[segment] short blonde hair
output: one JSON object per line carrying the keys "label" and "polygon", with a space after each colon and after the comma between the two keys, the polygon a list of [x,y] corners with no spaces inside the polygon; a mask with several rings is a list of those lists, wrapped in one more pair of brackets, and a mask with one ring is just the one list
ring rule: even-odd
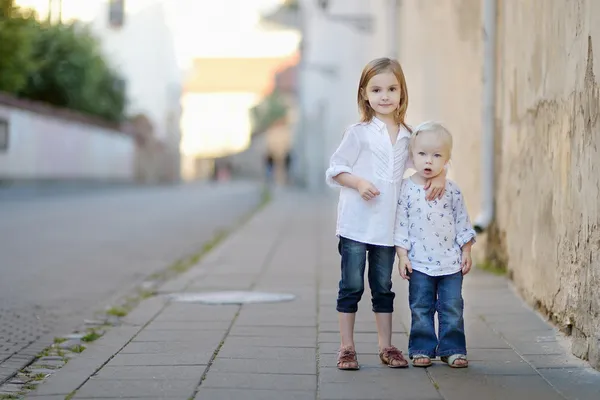
{"label": "short blonde hair", "polygon": [[418,125],[414,130],[411,135],[409,142],[409,153],[411,157],[418,135],[425,132],[436,133],[440,139],[444,144],[448,152],[448,159],[450,159],[452,151],[453,143],[453,139],[451,133],[440,123],[433,121],[427,121]]}
{"label": "short blonde hair", "polygon": [[361,116],[361,122],[370,122],[375,115],[375,112],[370,105],[368,99],[366,99],[365,92],[369,81],[376,75],[387,72],[392,72],[398,80],[400,95],[400,102],[397,109],[394,114],[394,119],[397,124],[402,125],[408,130],[412,130],[405,124],[405,118],[408,106],[408,94],[406,80],[400,63],[396,60],[388,58],[379,58],[373,60],[366,65],[362,72],[359,83],[357,97],[358,106]]}

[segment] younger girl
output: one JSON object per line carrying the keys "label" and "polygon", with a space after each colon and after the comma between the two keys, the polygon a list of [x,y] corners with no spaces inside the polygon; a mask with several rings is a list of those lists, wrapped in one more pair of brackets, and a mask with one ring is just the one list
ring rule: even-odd
{"label": "younger girl", "polygon": [[[438,356],[451,367],[458,368],[468,367],[464,329],[462,288],[463,276],[471,270],[471,246],[475,239],[475,234],[465,207],[461,192],[456,183],[447,180],[445,194],[441,200],[427,201],[424,186],[428,180],[442,173],[451,156],[452,138],[449,132],[440,124],[428,122],[417,126],[410,140],[410,149],[412,161],[417,172],[404,182],[399,203],[395,233],[395,242],[400,260],[399,266],[401,277],[409,280],[409,302],[412,318],[409,340],[409,356],[416,367],[427,367],[432,364],[431,359]],[[437,310],[439,323],[439,334],[436,336],[434,316]]]}
{"label": "younger girl", "polygon": [[[357,99],[362,118],[360,123],[353,125],[346,131],[338,148],[332,156],[330,166],[326,172],[326,182],[333,187],[341,187],[338,208],[338,217],[336,233],[339,238],[338,250],[341,256],[341,275],[337,303],[341,340],[337,368],[345,370],[355,370],[359,368],[353,339],[355,316],[364,288],[364,275],[367,258],[369,262],[368,278],[372,296],[372,309],[375,314],[378,333],[379,355],[382,362],[392,368],[408,367],[408,363],[403,356],[401,351],[391,344],[392,320],[394,296],[391,277],[395,259],[394,240],[394,224],[400,187],[408,158],[408,143],[410,131],[404,120],[408,104],[408,96],[404,74],[398,61],[387,58],[380,58],[372,61],[364,68],[359,83]],[[445,173],[428,182],[428,197],[432,199],[442,196],[445,186]]]}

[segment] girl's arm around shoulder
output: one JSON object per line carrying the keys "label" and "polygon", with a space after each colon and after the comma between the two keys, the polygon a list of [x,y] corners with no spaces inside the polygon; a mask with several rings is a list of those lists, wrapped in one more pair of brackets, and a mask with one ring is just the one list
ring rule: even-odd
{"label": "girl's arm around shoulder", "polygon": [[343,182],[339,182],[337,178],[341,174],[345,174],[352,175],[353,167],[357,160],[361,150],[361,146],[356,129],[357,125],[352,125],[346,130],[338,147],[331,157],[329,167],[326,172],[326,183],[331,187],[338,188],[343,186],[354,187],[358,184],[356,177],[344,177]]}

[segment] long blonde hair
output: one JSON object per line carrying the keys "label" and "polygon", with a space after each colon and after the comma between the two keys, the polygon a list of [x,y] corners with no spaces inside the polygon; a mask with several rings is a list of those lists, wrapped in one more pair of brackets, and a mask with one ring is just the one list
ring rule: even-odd
{"label": "long blonde hair", "polygon": [[387,72],[392,72],[399,82],[400,98],[400,103],[394,113],[394,119],[397,124],[402,125],[408,130],[411,131],[405,122],[405,118],[408,105],[408,92],[405,77],[401,66],[399,62],[393,59],[387,58],[377,58],[368,63],[363,69],[359,83],[357,98],[358,107],[361,115],[361,122],[370,122],[375,115],[375,112],[370,105],[368,99],[366,99],[365,92],[369,81],[376,75]]}

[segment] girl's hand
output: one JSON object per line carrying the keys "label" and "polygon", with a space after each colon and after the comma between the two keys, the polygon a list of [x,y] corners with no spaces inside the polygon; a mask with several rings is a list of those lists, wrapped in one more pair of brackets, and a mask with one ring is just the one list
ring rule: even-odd
{"label": "girl's hand", "polygon": [[410,280],[410,276],[409,275],[413,272],[412,267],[407,255],[400,255],[400,258],[398,266],[399,272],[401,277],[406,280]]}
{"label": "girl's hand", "polygon": [[472,263],[471,253],[472,252],[463,250],[462,253],[462,264],[461,262],[462,272],[463,276],[469,273],[470,269],[471,271]]}
{"label": "girl's hand", "polygon": [[443,172],[433,178],[427,180],[425,187],[427,191],[426,200],[431,201],[437,198],[440,199],[442,198],[445,192],[446,182],[446,177],[444,172]]}
{"label": "girl's hand", "polygon": [[357,189],[359,193],[364,200],[368,201],[377,196],[380,194],[379,190],[370,182],[366,180],[362,179],[358,182],[357,187]]}

